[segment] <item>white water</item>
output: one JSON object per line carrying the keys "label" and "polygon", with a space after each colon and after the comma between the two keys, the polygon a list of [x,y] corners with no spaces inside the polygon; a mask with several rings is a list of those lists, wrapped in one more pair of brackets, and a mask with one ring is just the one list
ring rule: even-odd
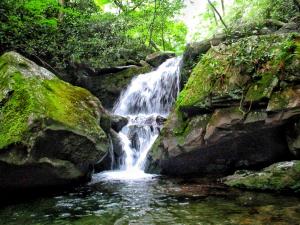
{"label": "white water", "polygon": [[157,117],[167,117],[178,94],[179,90],[179,74],[181,57],[169,59],[154,71],[149,73],[139,75],[133,79],[128,87],[121,95],[113,110],[113,113],[122,116],[127,117],[129,120],[128,124],[118,133],[122,141],[122,145],[124,153],[124,158],[120,161],[119,170],[111,171],[96,175],[96,179],[114,179],[118,180],[129,179],[142,179],[152,177],[152,175],[144,173],[145,162],[148,152],[158,136],[162,125],[157,122]]}

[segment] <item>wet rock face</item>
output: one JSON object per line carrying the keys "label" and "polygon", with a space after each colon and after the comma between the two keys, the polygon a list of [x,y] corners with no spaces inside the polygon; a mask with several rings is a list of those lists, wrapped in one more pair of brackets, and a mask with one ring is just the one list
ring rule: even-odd
{"label": "wet rock face", "polygon": [[241,39],[231,44],[221,44],[208,51],[194,68],[191,76],[179,96],[174,109],[167,120],[159,138],[155,142],[149,154],[148,171],[159,172],[164,174],[177,176],[188,175],[230,174],[238,169],[257,169],[285,159],[289,160],[299,156],[298,143],[299,136],[298,125],[300,117],[300,99],[297,75],[295,71],[299,71],[299,35],[291,34],[272,34],[270,35],[254,36]]}
{"label": "wet rock face", "polygon": [[71,85],[60,80],[53,74],[15,52],[10,52],[0,56],[0,118],[0,189],[38,188],[43,187],[68,185],[89,179],[95,165],[101,162],[109,148],[109,141],[107,133],[99,126],[101,118],[110,117],[106,113],[99,100],[88,91]]}

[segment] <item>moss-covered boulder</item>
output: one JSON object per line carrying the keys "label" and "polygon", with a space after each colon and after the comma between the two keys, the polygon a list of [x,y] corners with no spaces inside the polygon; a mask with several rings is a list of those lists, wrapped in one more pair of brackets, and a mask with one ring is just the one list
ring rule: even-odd
{"label": "moss-covered boulder", "polygon": [[89,178],[95,164],[100,163],[107,152],[108,146],[108,137],[99,125],[102,117],[107,116],[99,100],[86,90],[69,84],[60,80],[53,74],[17,53],[9,52],[0,57],[0,188],[25,188],[54,186],[68,184]]}
{"label": "moss-covered boulder", "polygon": [[230,186],[240,188],[255,190],[262,190],[267,191],[265,190],[280,191],[291,191],[299,193],[300,191],[300,161],[289,161],[285,162],[280,162],[272,165],[260,171],[254,172],[256,171],[237,171],[234,175],[226,177],[224,180],[224,183]]}
{"label": "moss-covered boulder", "polygon": [[184,88],[180,93],[173,111],[166,122],[161,134],[150,151],[148,171],[154,171],[172,175],[227,174],[238,169],[251,168],[260,168],[283,159],[291,157],[289,149],[293,152],[299,151],[297,141],[299,136],[297,130],[290,136],[287,131],[300,120],[300,101],[298,77],[300,55],[300,34],[293,33],[291,34],[275,34],[246,37],[232,42],[228,41],[212,47],[198,62]]}

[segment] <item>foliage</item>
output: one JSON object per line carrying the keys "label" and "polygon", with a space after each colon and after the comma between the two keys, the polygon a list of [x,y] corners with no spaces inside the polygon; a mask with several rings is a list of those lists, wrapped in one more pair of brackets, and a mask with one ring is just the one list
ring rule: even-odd
{"label": "foliage", "polygon": [[[140,5],[135,10],[116,13],[108,12],[104,12],[104,7],[110,1],[102,0],[95,1],[91,0],[87,0],[61,1],[65,4],[61,4],[56,0],[20,0],[16,1],[10,0],[4,0],[0,2],[0,54],[9,50],[14,50],[19,52],[31,59],[42,64],[56,73],[65,73],[76,65],[86,65],[96,68],[105,68],[114,66],[127,64],[128,61],[138,62],[153,50],[152,46],[148,47],[151,30],[152,34],[151,38],[160,49],[177,51],[183,48],[186,28],[181,24],[176,22],[172,19],[180,8],[179,0],[169,6],[166,1],[164,8],[161,5],[159,15],[153,24],[150,23],[154,10],[153,2],[149,1]],[[154,26],[150,30],[149,26]]]}
{"label": "foliage", "polygon": [[131,25],[127,32],[131,38],[139,38],[145,41],[148,45],[165,51],[166,50],[178,52],[182,52],[185,44],[185,39],[187,32],[186,27],[183,22],[175,20],[175,16],[179,14],[180,10],[183,6],[183,0],[134,0],[130,1],[114,0],[95,0],[102,9],[106,4],[113,8],[118,9],[118,16],[124,17],[124,23]]}
{"label": "foliage", "polygon": [[[295,0],[234,0],[234,3],[226,9],[226,13],[223,18],[228,27],[232,30],[241,30],[249,28],[251,31],[255,27],[259,27],[264,25],[264,21],[267,19],[280,20],[278,21],[288,22],[292,18],[299,14],[299,10],[295,4]],[[222,32],[224,28],[220,22],[216,21],[215,16],[211,8],[207,5],[207,11],[200,15],[200,21],[198,27],[201,32],[194,34],[194,39],[201,39],[210,37],[216,33]],[[221,1],[217,0],[214,0],[213,3],[219,10],[221,7]]]}

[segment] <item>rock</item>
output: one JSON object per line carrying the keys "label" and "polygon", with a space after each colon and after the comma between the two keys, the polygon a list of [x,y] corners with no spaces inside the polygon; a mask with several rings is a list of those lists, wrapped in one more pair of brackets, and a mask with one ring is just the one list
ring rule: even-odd
{"label": "rock", "polygon": [[122,141],[121,140],[120,136],[113,130],[111,130],[111,134],[110,132],[113,147],[113,151],[115,155],[115,159],[116,158],[122,157],[123,153]]}
{"label": "rock", "polygon": [[[216,112],[213,116],[209,115],[198,116],[188,120],[182,131],[173,126],[169,127],[169,119],[166,127],[164,127],[161,135],[152,148],[149,157],[148,172],[159,172],[163,174],[177,176],[201,175],[202,176],[210,174],[216,175],[227,174],[238,169],[255,167],[259,167],[289,157],[288,148],[286,144],[284,127],[280,126],[269,126],[265,124],[264,117],[250,115],[251,118],[246,119],[234,110],[232,112],[228,111]],[[174,134],[174,131],[179,132]]]}
{"label": "rock", "polygon": [[280,33],[284,33],[299,32],[300,30],[300,28],[299,23],[297,23],[292,21],[290,22],[285,24],[276,32]]}
{"label": "rock", "polygon": [[294,119],[296,120],[292,120],[286,127],[286,132],[287,142],[291,153],[298,159],[300,158],[300,123],[299,119]]}
{"label": "rock", "polygon": [[156,123],[159,125],[163,125],[164,123],[167,119],[161,116],[157,116],[156,119]]}
{"label": "rock", "polygon": [[293,58],[290,64],[286,65],[287,76],[284,77],[284,80],[288,82],[300,82],[300,72],[298,68],[300,67],[300,59],[297,58]]}
{"label": "rock", "polygon": [[280,123],[280,121],[286,121],[300,114],[300,86],[296,85],[292,87],[288,87],[279,92],[274,92],[268,104],[267,110],[266,110],[270,115],[268,119],[265,121],[268,123]]}
{"label": "rock", "polygon": [[107,109],[111,109],[119,97],[121,93],[131,81],[134,76],[145,73],[150,72],[151,68],[149,65],[146,65],[141,67],[135,66],[131,66],[117,72],[111,73],[113,72],[107,73],[97,73],[93,75],[93,73],[81,73],[76,76],[76,80],[72,83],[78,86],[88,89],[92,94],[99,98],[103,105]]}
{"label": "rock", "polygon": [[146,57],[146,62],[150,64],[150,65],[154,67],[158,67],[160,65],[168,59],[174,57],[175,57],[175,53],[167,52],[156,52],[151,54]]}
{"label": "rock", "polygon": [[268,104],[267,111],[268,112],[270,113],[275,112],[279,112],[285,110],[289,110],[293,109],[298,108],[300,107],[300,86],[298,85],[296,85],[292,87],[288,87],[283,90],[279,92],[274,92]]}
{"label": "rock", "polygon": [[131,143],[130,147],[136,150],[137,151],[141,150],[140,149],[140,142],[139,137],[137,131],[134,130],[136,129],[132,129],[130,135],[129,134],[129,139]]}
{"label": "rock", "polygon": [[113,130],[117,132],[121,131],[124,126],[127,125],[128,121],[129,120],[125,117],[124,117],[117,115],[112,115],[111,118],[111,126]]}
{"label": "rock", "polygon": [[[207,53],[194,68],[189,80],[185,87],[178,97],[177,105],[181,111],[190,115],[211,112],[214,108],[231,107],[234,105],[239,105],[242,97],[245,96],[244,104],[248,104],[265,106],[267,101],[271,96],[274,89],[278,84],[279,80],[279,76],[273,73],[273,66],[267,66],[268,64],[277,61],[276,68],[281,69],[281,64],[277,60],[276,56],[287,40],[291,39],[295,42],[296,41],[293,37],[281,35],[267,35],[265,36],[254,36],[242,39],[230,45],[226,46],[222,44],[207,52]],[[272,56],[263,70],[259,69],[255,70],[259,61],[264,59],[268,55]],[[256,59],[249,64],[247,58],[249,54]],[[238,63],[232,62],[232,57],[242,61]],[[248,50],[243,51],[245,42]],[[240,51],[242,55],[233,56]],[[248,62],[243,62],[244,59]]]}
{"label": "rock", "polygon": [[187,45],[184,52],[182,61],[181,74],[181,84],[182,88],[183,86],[187,81],[192,71],[192,69],[194,65],[199,59],[202,55],[206,53],[211,47],[211,44],[209,40],[205,40],[207,41],[198,42],[194,42]]}
{"label": "rock", "polygon": [[300,161],[289,161],[285,162],[280,162],[272,165],[260,171],[254,172],[256,171],[237,171],[234,175],[226,177],[224,180],[225,184],[233,187],[249,189],[254,190],[260,190],[267,191],[265,190],[278,191],[292,191],[297,193],[300,192]]}
{"label": "rock", "polygon": [[237,124],[241,123],[244,118],[244,114],[238,109],[240,108],[230,108],[226,109],[219,109],[215,110],[210,119],[206,127],[206,132],[204,138],[204,140],[210,143],[215,143],[220,140],[224,139],[226,136],[230,136],[238,129],[232,130],[234,129],[225,129],[228,128],[233,127]]}
{"label": "rock", "polygon": [[202,55],[206,54],[207,52],[211,47],[212,46],[216,46],[225,41],[226,37],[224,34],[219,34],[212,38],[204,41],[190,43],[187,45],[183,55],[181,71],[181,86],[183,86],[187,81],[192,71],[193,66],[201,59]]}
{"label": "rock", "polygon": [[[235,42],[227,45],[223,43],[216,47],[212,47],[199,61],[195,67],[185,87],[180,93],[173,110],[165,123],[160,135],[151,149],[148,158],[147,172],[157,172],[168,175],[180,176],[199,175],[204,176],[224,174],[228,174],[238,169],[260,168],[282,160],[288,160],[297,157],[297,153],[292,156],[290,152],[298,151],[297,143],[298,135],[297,128],[292,125],[299,120],[300,112],[300,96],[298,92],[298,85],[287,80],[291,75],[290,65],[299,58],[298,53],[298,36],[294,34],[271,34],[273,35],[255,36],[241,38]],[[300,70],[299,64],[294,64],[293,71]],[[286,130],[294,130],[293,134],[288,134]]]}
{"label": "rock", "polygon": [[106,115],[100,101],[87,90],[73,86],[59,79],[53,74],[15,52],[9,52],[0,57],[0,137],[0,189],[10,189],[33,188],[70,185],[90,178],[94,165],[101,162],[109,147],[109,143],[107,135],[99,125],[102,117]]}

